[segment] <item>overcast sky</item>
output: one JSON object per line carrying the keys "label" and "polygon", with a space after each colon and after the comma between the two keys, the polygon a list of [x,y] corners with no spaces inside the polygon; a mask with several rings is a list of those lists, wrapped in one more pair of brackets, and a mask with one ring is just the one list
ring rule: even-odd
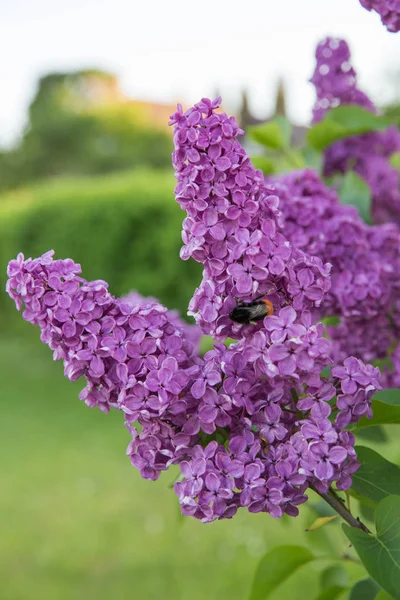
{"label": "overcast sky", "polygon": [[393,99],[395,87],[390,82],[389,74],[400,70],[400,34],[389,34],[381,24],[378,16],[363,9],[357,0],[183,0],[0,0],[0,143],[9,143],[20,132],[39,77],[49,72],[95,67],[115,72],[119,77],[123,91],[134,98],[164,102],[182,101],[186,105],[219,89],[227,109],[237,109],[241,88],[248,87],[252,108],[257,115],[265,115],[271,110],[277,77],[282,76],[286,82],[289,116],[296,122],[307,122],[314,97],[312,87],[307,81],[313,70],[313,56],[316,43],[326,35],[342,36],[350,43],[354,64],[359,74],[360,85],[378,102]]}

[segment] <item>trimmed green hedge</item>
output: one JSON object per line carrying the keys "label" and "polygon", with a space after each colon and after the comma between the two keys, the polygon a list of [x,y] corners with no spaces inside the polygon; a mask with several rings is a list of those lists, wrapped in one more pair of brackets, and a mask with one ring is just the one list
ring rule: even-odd
{"label": "trimmed green hedge", "polygon": [[[7,262],[21,251],[26,256],[36,257],[49,249],[54,249],[58,258],[70,257],[81,263],[84,276],[88,279],[105,279],[109,283],[111,293],[121,295],[135,289],[144,295],[154,295],[170,308],[178,308],[185,316],[188,302],[201,278],[201,266],[193,261],[183,261],[178,257],[181,244],[181,226],[184,214],[175,201],[173,193],[175,181],[171,172],[136,171],[111,176],[69,180],[56,180],[14,191],[0,197],[0,242],[1,282],[3,289],[6,281],[5,270]],[[12,309],[12,304],[5,294],[0,294],[0,309],[4,316]]]}

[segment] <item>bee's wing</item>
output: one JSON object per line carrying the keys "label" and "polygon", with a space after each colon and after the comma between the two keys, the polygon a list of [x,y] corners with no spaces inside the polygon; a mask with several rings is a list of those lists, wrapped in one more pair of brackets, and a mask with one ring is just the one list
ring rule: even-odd
{"label": "bee's wing", "polygon": [[252,307],[251,308],[251,314],[250,319],[253,320],[260,320],[264,318],[267,314],[267,308],[265,304],[263,303],[259,303]]}

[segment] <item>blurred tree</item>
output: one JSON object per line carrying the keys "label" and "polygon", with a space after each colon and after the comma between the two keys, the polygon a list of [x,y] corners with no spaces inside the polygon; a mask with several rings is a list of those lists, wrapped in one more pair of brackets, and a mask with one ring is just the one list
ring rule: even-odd
{"label": "blurred tree", "polygon": [[[155,106],[169,113],[171,108],[160,105],[149,105],[153,111],[146,110],[146,103],[131,101],[122,94],[115,76],[101,71],[87,70],[70,73],[53,73],[40,79],[37,93],[30,106],[28,126],[18,146],[9,152],[0,152],[0,187],[9,188],[25,182],[51,176],[105,173],[144,165],[156,167],[169,166],[172,147],[171,136],[156,118]],[[163,115],[163,123],[167,124],[167,117]]]}

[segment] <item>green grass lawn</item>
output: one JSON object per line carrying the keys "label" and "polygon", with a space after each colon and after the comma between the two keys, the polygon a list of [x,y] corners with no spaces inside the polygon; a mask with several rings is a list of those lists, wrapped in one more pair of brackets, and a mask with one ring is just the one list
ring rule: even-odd
{"label": "green grass lawn", "polygon": [[[38,341],[38,332],[27,323],[23,332],[0,341],[1,381],[0,460],[1,487],[0,502],[0,600],[118,600],[126,598],[180,600],[246,600],[260,555],[279,544],[304,544],[318,552],[338,556],[349,547],[337,523],[307,534],[304,528],[316,517],[305,507],[300,518],[277,521],[266,515],[251,515],[244,511],[232,520],[205,525],[192,519],[180,517],[177,500],[169,485],[177,471],[167,473],[157,482],[144,481],[125,455],[129,437],[120,413],[102,414],[98,409],[89,409],[77,398],[81,383],[71,384],[63,377],[62,364],[53,362],[50,350]],[[294,600],[317,597],[319,573],[328,564],[322,560],[299,571],[270,598]],[[362,568],[352,563],[351,578],[363,576]]]}

